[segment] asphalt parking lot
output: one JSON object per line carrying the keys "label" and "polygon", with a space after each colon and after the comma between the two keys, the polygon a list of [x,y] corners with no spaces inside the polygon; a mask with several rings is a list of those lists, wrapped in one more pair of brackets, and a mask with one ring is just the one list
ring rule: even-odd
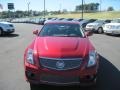
{"label": "asphalt parking lot", "polygon": [[45,89],[49,90],[53,89],[56,90],[60,89],[73,90],[120,90],[120,37],[110,36],[102,34],[95,34],[92,36],[90,38],[97,50],[100,55],[100,67],[98,77],[97,85],[94,87],[83,87],[75,86],[63,87],[47,86],[43,85],[43,86],[30,87],[29,83],[26,82],[24,76],[23,57],[24,51],[28,44],[32,41],[35,36],[35,35],[32,34],[32,31],[36,28],[34,27],[38,27],[38,25],[28,24],[17,24],[17,23],[13,25],[15,25],[16,31],[14,34],[3,36],[0,37],[0,90],[43,90],[41,89],[45,90]]}

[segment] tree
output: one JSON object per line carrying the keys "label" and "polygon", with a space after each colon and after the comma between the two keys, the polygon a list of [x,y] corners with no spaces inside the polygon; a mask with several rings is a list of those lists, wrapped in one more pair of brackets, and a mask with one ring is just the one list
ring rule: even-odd
{"label": "tree", "polygon": [[114,9],[111,5],[110,7],[108,7],[107,11],[114,11]]}
{"label": "tree", "polygon": [[23,17],[24,14],[23,11],[21,11],[17,10],[15,13],[15,17],[19,18],[22,17]]}
{"label": "tree", "polygon": [[[84,4],[83,7],[83,11],[86,12],[94,12],[98,11],[99,3],[91,3],[87,4]],[[77,11],[81,11],[82,9],[82,5],[77,5],[79,6],[76,6],[75,10]]]}
{"label": "tree", "polygon": [[8,11],[3,11],[1,17],[2,18],[8,18]]}
{"label": "tree", "polygon": [[68,12],[67,9],[63,9],[63,13],[67,13]]}

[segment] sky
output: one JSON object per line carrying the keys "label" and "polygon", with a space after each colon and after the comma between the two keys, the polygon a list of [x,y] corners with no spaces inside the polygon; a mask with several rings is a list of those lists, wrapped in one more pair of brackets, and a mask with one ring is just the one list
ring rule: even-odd
{"label": "sky", "polygon": [[[3,6],[3,10],[1,11],[5,11],[8,10],[7,7],[7,3],[14,3],[15,7],[15,10],[25,10],[23,11],[27,10],[27,8],[28,4],[26,3],[30,2],[30,8],[31,10],[42,11],[44,10],[44,0],[0,0],[0,4],[4,5]],[[81,3],[81,0],[45,0],[46,2],[46,9],[49,11],[54,11],[66,9],[69,11],[71,11],[75,10],[75,6],[78,5],[82,4]],[[108,7],[111,6],[116,10],[119,10],[120,12],[120,0],[88,0],[84,0],[84,3],[92,3],[90,2],[99,3],[101,1],[101,9],[103,10],[107,10]]]}

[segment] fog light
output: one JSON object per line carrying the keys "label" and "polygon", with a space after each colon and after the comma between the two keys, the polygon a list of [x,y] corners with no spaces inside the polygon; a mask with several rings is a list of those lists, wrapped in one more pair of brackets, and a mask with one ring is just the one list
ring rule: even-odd
{"label": "fog light", "polygon": [[34,79],[35,78],[35,74],[29,71],[26,71],[26,76],[31,79]]}

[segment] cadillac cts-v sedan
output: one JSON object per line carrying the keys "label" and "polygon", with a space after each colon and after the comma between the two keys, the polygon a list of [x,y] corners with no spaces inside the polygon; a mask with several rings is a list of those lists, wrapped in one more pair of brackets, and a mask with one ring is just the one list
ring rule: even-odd
{"label": "cadillac cts-v sedan", "polygon": [[32,32],[35,34],[36,34],[36,36],[32,43],[26,48],[24,56],[24,60],[25,76],[27,81],[30,82],[31,85],[39,84],[56,85],[91,85],[95,84],[96,80],[96,77],[99,64],[99,57],[94,47],[90,41],[89,42],[88,36],[92,35],[92,33],[88,32],[84,32],[80,26],[79,22],[67,21],[50,21],[46,23],[45,24],[41,30],[36,30]]}

